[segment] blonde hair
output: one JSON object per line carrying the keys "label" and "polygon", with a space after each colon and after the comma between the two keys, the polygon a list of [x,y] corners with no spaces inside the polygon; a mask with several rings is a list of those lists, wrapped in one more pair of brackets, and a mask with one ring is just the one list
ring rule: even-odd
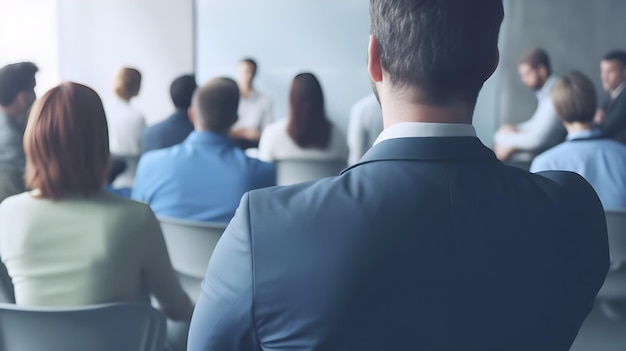
{"label": "blonde hair", "polygon": [[141,81],[142,77],[140,72],[136,69],[128,67],[123,67],[118,70],[115,78],[114,85],[114,91],[117,96],[125,100],[129,100],[134,97],[138,95],[141,85]]}

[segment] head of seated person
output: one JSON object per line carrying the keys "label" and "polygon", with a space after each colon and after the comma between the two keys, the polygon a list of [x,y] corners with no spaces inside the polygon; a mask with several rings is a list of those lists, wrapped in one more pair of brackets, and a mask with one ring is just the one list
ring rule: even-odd
{"label": "head of seated person", "polygon": [[240,96],[239,88],[234,80],[227,78],[221,77],[210,80],[209,82],[197,89],[193,96],[189,112],[189,116],[195,130],[199,132],[212,132],[226,134],[235,123],[238,118],[237,112]]}
{"label": "head of seated person", "polygon": [[309,148],[326,149],[330,142],[331,132],[331,124],[325,115],[324,99],[321,86],[317,78],[312,73],[302,73],[295,76],[291,84],[290,91],[290,101],[287,131],[292,140],[300,147],[305,149]]}
{"label": "head of seated person", "polygon": [[593,121],[597,106],[596,92],[593,84],[587,76],[580,72],[576,71],[572,71],[559,79],[556,83],[551,93],[551,97],[556,111],[562,123],[570,133],[576,131],[591,129],[593,126]]}
{"label": "head of seated person", "polygon": [[170,86],[170,94],[172,101],[174,105],[177,110],[187,110],[191,105],[191,101],[194,93],[197,87],[197,84],[194,75],[182,75],[173,81]]}
{"label": "head of seated person", "polygon": [[142,75],[137,69],[129,67],[123,67],[118,70],[114,82],[114,92],[118,98],[124,101],[129,101],[138,95],[141,87]]}
{"label": "head of seated person", "polygon": [[36,189],[39,196],[44,198],[59,199],[68,195],[79,194],[88,195],[100,191],[106,183],[110,160],[107,124],[102,101],[95,91],[81,84],[66,82],[52,89],[33,105],[26,129],[24,143],[27,160],[26,173],[26,184],[29,188]]}

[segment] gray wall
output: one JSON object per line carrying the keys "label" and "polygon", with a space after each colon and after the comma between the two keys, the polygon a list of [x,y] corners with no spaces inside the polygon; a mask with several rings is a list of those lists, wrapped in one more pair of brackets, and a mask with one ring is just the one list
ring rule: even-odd
{"label": "gray wall", "polygon": [[599,73],[599,63],[602,56],[608,51],[618,48],[626,49],[626,1],[622,0],[510,0],[507,16],[507,27],[502,36],[507,48],[501,52],[502,80],[500,115],[500,121],[517,123],[530,117],[536,105],[533,93],[520,82],[517,73],[518,58],[527,50],[534,47],[541,47],[547,50],[551,57],[555,74],[561,74],[573,69],[582,71],[594,81],[598,94],[602,94]]}

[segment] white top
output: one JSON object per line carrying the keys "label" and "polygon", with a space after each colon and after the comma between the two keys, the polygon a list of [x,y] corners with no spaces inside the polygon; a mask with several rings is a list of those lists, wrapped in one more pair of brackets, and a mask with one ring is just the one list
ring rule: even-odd
{"label": "white top", "polygon": [[498,144],[505,146],[515,147],[516,149],[524,151],[538,151],[554,145],[560,142],[565,134],[564,128],[559,120],[550,95],[553,88],[557,80],[557,77],[550,77],[541,89],[536,92],[536,96],[538,100],[537,108],[530,119],[516,126],[517,132],[499,132],[495,134],[494,141]]}
{"label": "white top", "polygon": [[272,104],[270,99],[264,95],[256,91],[252,91],[248,97],[241,96],[238,109],[238,120],[232,129],[245,128],[255,128],[260,132],[269,124],[273,121],[272,110]]}
{"label": "white top", "polygon": [[376,139],[383,129],[383,120],[381,107],[375,95],[373,93],[356,102],[351,109],[348,127],[347,138],[349,149],[349,154],[348,163],[351,165],[357,163],[364,154],[373,144]]}
{"label": "white top", "polygon": [[124,156],[137,156],[141,155],[141,141],[143,130],[146,124],[143,115],[128,102],[117,98],[113,103],[108,106],[106,113],[109,132],[110,151],[113,155]]}
{"label": "white top", "polygon": [[267,126],[260,139],[258,157],[264,161],[271,161],[287,159],[304,159],[327,160],[345,160],[348,154],[348,149],[344,137],[341,133],[335,126],[331,124],[331,134],[329,143],[326,149],[322,149],[310,148],[304,149],[298,146],[292,139],[287,132],[288,119],[284,119],[275,122]]}
{"label": "white top", "polygon": [[115,180],[112,184],[114,188],[133,188],[137,164],[139,158],[141,154],[141,142],[143,131],[146,125],[143,115],[128,102],[116,98],[115,102],[108,106],[107,115],[107,119],[109,134],[110,151],[112,155],[124,157],[126,164],[126,168]]}
{"label": "white top", "polygon": [[182,289],[170,262],[159,223],[147,205],[102,192],[87,198],[83,196],[70,196],[57,201],[33,197],[30,192],[10,197],[0,204],[0,255],[15,286],[16,304],[26,306],[76,306],[114,302],[137,301],[146,290],[155,296],[165,314],[172,319],[183,320],[190,318],[193,307],[189,298]]}

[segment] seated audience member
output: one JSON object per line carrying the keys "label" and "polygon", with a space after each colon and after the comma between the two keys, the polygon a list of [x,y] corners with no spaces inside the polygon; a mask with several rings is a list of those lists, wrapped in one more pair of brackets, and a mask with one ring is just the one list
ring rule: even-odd
{"label": "seated audience member", "polygon": [[257,63],[251,58],[244,58],[239,62],[237,70],[237,82],[240,93],[240,101],[238,111],[238,120],[230,131],[230,135],[240,147],[244,148],[257,147],[260,137],[265,127],[273,120],[271,100],[265,95],[253,88],[253,81],[257,73]]}
{"label": "seated audience member", "polygon": [[324,100],[321,86],[316,77],[310,73],[303,73],[297,75],[292,82],[290,90],[290,105],[288,118],[274,122],[265,129],[259,144],[259,159],[266,161],[289,159],[343,160],[347,159],[348,150],[345,139],[339,130],[327,119],[324,106]]}
{"label": "seated audience member", "polygon": [[109,153],[107,126],[102,102],[96,92],[85,86],[69,82],[56,86],[35,103],[25,132],[26,172],[26,184],[34,190],[7,198],[0,206],[0,255],[14,284],[16,304],[24,306],[50,306],[65,307],[141,300],[147,291],[155,297],[165,315],[173,320],[190,321],[193,305],[181,286],[170,262],[159,223],[151,210],[147,205],[111,195],[103,190],[108,171]]}
{"label": "seated audience member", "polygon": [[533,161],[531,167],[532,172],[551,170],[563,170],[575,172],[584,177],[594,188],[603,204],[605,209],[626,209],[626,145],[610,139],[602,137],[602,131],[593,125],[593,120],[597,105],[596,100],[596,94],[593,84],[586,76],[579,72],[572,72],[561,78],[556,84],[551,94],[554,105],[559,116],[568,133],[567,137],[565,142],[537,156]]}
{"label": "seated audience member", "polygon": [[189,119],[188,110],[191,104],[192,95],[197,87],[194,75],[184,75],[175,79],[170,86],[170,92],[171,98],[176,110],[173,114],[163,121],[151,126],[146,127],[143,132],[142,145],[142,152],[144,153],[153,150],[160,149],[172,146],[181,142],[193,131],[193,126]]}
{"label": "seated audience member", "polygon": [[356,102],[351,109],[348,127],[347,138],[349,149],[348,163],[351,165],[357,163],[365,153],[374,143],[376,139],[383,129],[383,123],[381,107],[375,94],[371,94]]}
{"label": "seated audience member", "polygon": [[276,176],[275,166],[249,157],[228,138],[228,131],[237,119],[237,107],[239,99],[239,92],[235,82],[227,78],[216,78],[196,90],[189,114],[196,129],[180,144],[164,149],[148,152],[141,158],[138,168],[136,181],[131,198],[149,203],[157,215],[200,221],[227,222],[232,218],[242,195],[249,190],[275,185]]}
{"label": "seated audience member", "polygon": [[561,142],[565,134],[563,127],[560,123],[550,97],[550,93],[557,79],[553,74],[548,54],[540,49],[533,49],[524,55],[519,63],[518,70],[521,81],[527,86],[535,91],[538,102],[537,108],[530,119],[516,126],[505,124],[500,127],[494,138],[496,156],[501,160],[507,160],[516,152],[528,152],[535,155]]}
{"label": "seated audience member", "polygon": [[36,83],[35,76],[38,70],[37,66],[29,61],[6,65],[0,69],[0,201],[9,196],[25,191],[23,179],[25,164],[25,158],[23,148],[23,137],[24,129],[27,119],[27,111],[35,100],[34,88]]}
{"label": "seated audience member", "polygon": [[138,159],[141,154],[141,141],[143,130],[145,126],[144,116],[131,104],[131,100],[139,94],[141,83],[141,73],[137,70],[133,68],[123,67],[117,73],[114,83],[114,92],[116,96],[116,100],[111,104],[107,106],[107,117],[109,132],[110,151],[113,157],[124,161],[127,165],[125,170],[113,183],[113,188],[132,188]]}
{"label": "seated audience member", "polygon": [[192,319],[187,351],[216,350],[394,350],[568,350],[593,304],[610,266],[604,210],[592,187],[576,173],[555,171],[536,174],[502,164],[478,139],[472,124],[474,107],[480,90],[498,64],[498,37],[503,15],[503,0],[370,0],[369,73],[382,106],[385,129],[362,160],[338,176],[295,185],[256,190],[246,194],[212,255]]}
{"label": "seated audience member", "polygon": [[626,83],[626,52],[621,51],[612,51],[605,55],[600,64],[602,85],[607,94],[605,99],[597,113],[594,119],[596,123],[600,125],[605,135],[622,143],[626,144],[626,93],[623,93]]}

